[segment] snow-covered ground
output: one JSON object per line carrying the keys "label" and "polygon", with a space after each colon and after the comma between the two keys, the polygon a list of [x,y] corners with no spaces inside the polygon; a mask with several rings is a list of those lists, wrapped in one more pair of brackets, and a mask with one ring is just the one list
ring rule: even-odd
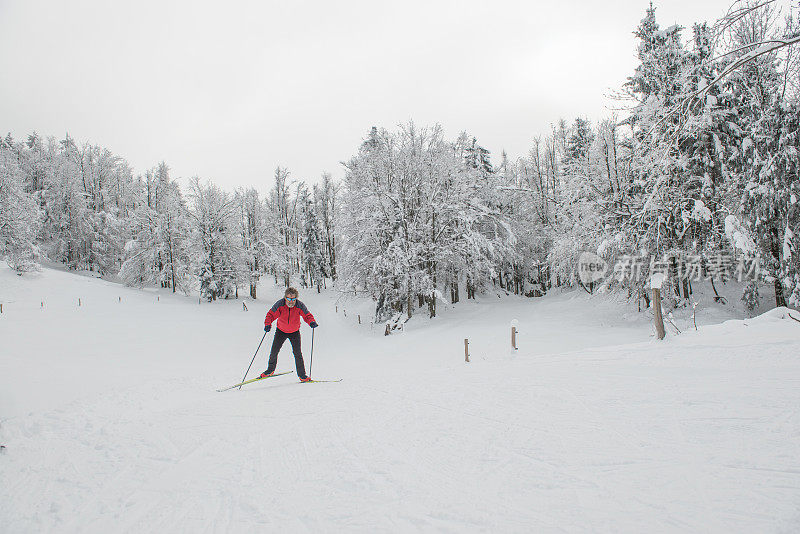
{"label": "snow-covered ground", "polygon": [[[686,317],[674,320],[685,333],[654,342],[648,318],[623,302],[574,291],[534,300],[492,295],[445,310],[433,321],[412,319],[404,333],[383,337],[382,327],[367,324],[369,303],[336,301],[333,292],[300,294],[321,325],[314,338],[313,377],[345,379],[340,383],[299,384],[294,373],[218,394],[214,389],[239,382],[262,335],[263,316],[281,291],[265,285],[259,301],[208,303],[167,293],[132,290],[107,281],[46,269],[38,276],[17,277],[0,263],[0,441],[6,448],[0,456],[0,532],[475,532],[797,532],[800,527],[800,325],[780,309],[755,318],[686,330]],[[251,376],[265,369],[270,335],[258,355]],[[278,370],[294,370],[288,342],[279,358]],[[510,322],[519,321],[519,351],[510,350]],[[711,309],[698,314],[700,324],[723,319],[724,313]],[[309,364],[310,330],[303,325],[304,351]],[[464,363],[463,339],[469,338],[472,363]]]}

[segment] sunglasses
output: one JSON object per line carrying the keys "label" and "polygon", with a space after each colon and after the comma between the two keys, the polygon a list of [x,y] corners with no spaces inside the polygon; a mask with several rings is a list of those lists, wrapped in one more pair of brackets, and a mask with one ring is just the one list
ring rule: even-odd
{"label": "sunglasses", "polygon": [[286,297],[285,296],[285,300],[290,301],[296,301],[297,299],[297,297],[292,298]]}

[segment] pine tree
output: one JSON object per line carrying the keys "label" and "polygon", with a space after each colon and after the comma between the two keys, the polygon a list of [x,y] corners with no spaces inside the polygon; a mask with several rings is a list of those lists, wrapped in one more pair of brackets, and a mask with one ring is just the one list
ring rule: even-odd
{"label": "pine tree", "polygon": [[[741,129],[741,155],[730,163],[742,188],[741,214],[756,242],[767,278],[772,281],[775,292],[776,306],[800,303],[800,265],[798,233],[800,229],[800,213],[797,202],[800,192],[798,177],[798,155],[800,151],[800,140],[798,136],[800,106],[796,102],[786,101],[786,78],[779,73],[777,54],[769,53],[749,61],[731,75],[727,83],[739,116],[738,124]],[[761,10],[751,12],[731,29],[731,37],[739,56],[745,55],[772,37],[778,37],[777,14],[771,5]]]}
{"label": "pine tree", "polygon": [[[630,251],[645,251],[654,259],[670,258],[672,275],[669,280],[677,295],[679,284],[678,262],[682,249],[686,223],[692,219],[686,213],[695,214],[694,201],[687,201],[686,188],[686,174],[681,167],[686,156],[682,146],[682,116],[673,110],[688,90],[687,82],[695,66],[692,54],[685,49],[681,41],[682,27],[675,25],[661,31],[655,19],[655,9],[651,4],[636,33],[639,40],[637,52],[640,63],[624,87],[635,103],[627,123],[631,125],[633,141],[631,153],[633,172],[630,200],[632,212],[621,221],[620,229],[625,241],[621,248]],[[641,288],[641,279],[637,284]]]}
{"label": "pine tree", "polygon": [[585,119],[578,117],[571,128],[566,142],[565,163],[569,164],[586,165],[588,162],[590,148],[594,140],[594,135],[589,121]]}

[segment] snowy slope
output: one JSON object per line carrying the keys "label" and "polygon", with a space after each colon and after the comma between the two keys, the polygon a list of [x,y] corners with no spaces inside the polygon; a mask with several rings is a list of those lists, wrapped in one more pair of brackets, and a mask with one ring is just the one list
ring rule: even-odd
{"label": "snowy slope", "polygon": [[[332,294],[300,294],[322,326],[315,333],[313,376],[345,379],[339,384],[299,384],[293,373],[219,394],[214,389],[239,381],[262,335],[263,314],[280,292],[264,286],[259,302],[221,302],[211,305],[172,294],[132,290],[109,282],[46,269],[37,277],[18,278],[0,264],[0,442],[8,447],[0,459],[0,532],[218,532],[237,531],[326,532],[470,531],[537,532],[792,532],[800,528],[800,327],[780,310],[749,320],[730,321],[653,343],[646,317],[623,313],[623,304],[574,293],[534,300],[488,297],[447,310],[435,321],[412,320],[403,334],[384,337],[380,328],[356,322],[368,305],[335,301]],[[509,350],[510,320],[519,320],[519,352]],[[288,343],[279,357],[278,370],[294,369]],[[252,376],[265,368],[270,336],[258,356]],[[463,338],[470,338],[471,364],[463,361]],[[307,366],[311,331],[303,326]]]}

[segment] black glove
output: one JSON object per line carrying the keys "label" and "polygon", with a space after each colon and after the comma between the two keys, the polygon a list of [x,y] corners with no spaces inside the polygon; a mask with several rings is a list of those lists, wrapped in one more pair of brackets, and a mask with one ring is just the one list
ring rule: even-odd
{"label": "black glove", "polygon": [[318,325],[315,321],[311,321],[313,322],[309,323],[310,328],[313,328],[311,329],[318,327]]}
{"label": "black glove", "polygon": [[271,329],[271,324],[267,324],[269,325],[265,325],[264,330],[265,332],[269,332]]}

